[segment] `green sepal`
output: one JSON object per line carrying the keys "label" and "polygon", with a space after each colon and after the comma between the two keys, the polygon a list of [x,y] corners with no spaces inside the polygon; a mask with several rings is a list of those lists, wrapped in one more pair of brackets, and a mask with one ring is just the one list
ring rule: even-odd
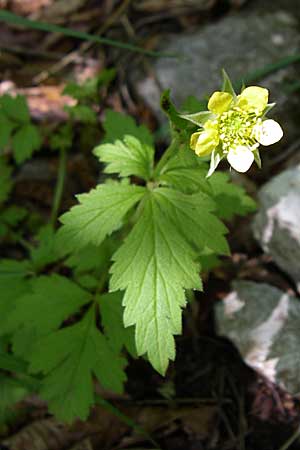
{"label": "green sepal", "polygon": [[236,94],[230,79],[227,73],[223,68],[222,70],[223,82],[222,87],[222,91],[230,94],[235,98],[236,98]]}
{"label": "green sepal", "polygon": [[213,120],[216,116],[212,113],[208,111],[201,111],[196,113],[190,114],[180,114],[180,117],[193,123],[201,127],[209,120]]}

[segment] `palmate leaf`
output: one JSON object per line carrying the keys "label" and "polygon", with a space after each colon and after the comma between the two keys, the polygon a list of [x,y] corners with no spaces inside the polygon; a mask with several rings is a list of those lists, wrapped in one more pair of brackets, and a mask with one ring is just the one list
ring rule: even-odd
{"label": "palmate leaf", "polygon": [[236,215],[245,215],[249,213],[254,212],[256,208],[256,204],[253,199],[246,194],[243,188],[232,183],[228,174],[221,172],[216,172],[208,179],[209,183],[212,188],[212,194],[217,206],[217,213],[219,217],[226,220],[231,219]]}
{"label": "palmate leaf", "polygon": [[33,152],[36,150],[38,150],[41,144],[41,138],[37,127],[29,123],[19,128],[12,138],[12,143],[14,155],[17,164],[20,164],[32,156]]}
{"label": "palmate leaf", "polygon": [[141,187],[119,183],[113,183],[111,184],[99,185],[87,194],[82,194],[77,196],[80,204],[75,206],[68,212],[63,215],[60,219],[64,226],[59,230],[57,238],[57,245],[62,246],[67,250],[74,250],[82,248],[89,244],[100,245],[105,237],[121,227],[123,218],[134,205],[141,199],[145,192],[145,188]]}
{"label": "palmate leaf", "polygon": [[119,353],[124,345],[131,355],[136,356],[136,352],[134,340],[134,331],[133,327],[125,328],[123,322],[123,310],[122,303],[123,295],[120,291],[101,295],[97,298],[101,314],[101,321],[106,335],[111,345],[116,352]]}
{"label": "palmate leaf", "polygon": [[220,253],[227,253],[228,248],[223,235],[226,229],[210,212],[213,208],[213,202],[202,194],[191,196],[170,189],[158,188],[151,193],[145,201],[142,213],[138,221],[120,249],[115,253],[110,286],[111,291],[125,290],[123,302],[125,307],[124,320],[125,326],[136,325],[136,341],[137,351],[139,355],[147,353],[150,362],[158,372],[164,374],[168,365],[168,361],[175,358],[175,347],[173,335],[181,333],[181,310],[186,304],[185,289],[201,289],[201,282],[199,274],[200,266],[197,262],[197,256],[200,250],[207,246]]}
{"label": "palmate leaf", "polygon": [[29,330],[33,329],[38,335],[47,333],[59,327],[63,321],[76,312],[85,304],[91,300],[90,294],[76,285],[76,284],[64,277],[56,274],[46,276],[41,276],[33,279],[30,284],[32,289],[24,295],[19,297],[14,307],[2,328],[7,333],[20,330],[22,327]]}
{"label": "palmate leaf", "polygon": [[136,137],[141,143],[149,146],[153,146],[153,138],[149,130],[144,125],[138,126],[132,117],[121,113],[110,110],[107,110],[105,114],[105,120],[103,125],[105,132],[105,136],[104,143],[113,142],[118,139],[122,140],[125,135],[130,135]]}
{"label": "palmate leaf", "polygon": [[107,173],[119,173],[121,177],[126,177],[131,175],[135,175],[147,181],[151,178],[154,160],[154,151],[153,147],[143,144],[137,139],[134,136],[126,135],[122,141],[118,140],[111,144],[109,143],[101,145],[95,148],[94,153],[101,161],[107,164],[104,171]]}
{"label": "palmate leaf", "polygon": [[92,379],[92,375],[96,376],[104,388],[111,389],[117,392],[122,392],[124,382],[126,378],[124,371],[125,360],[116,355],[109,345],[107,340],[96,327],[94,307],[92,307],[81,321],[76,324],[52,333],[40,339],[34,348],[31,358],[30,371],[34,373],[42,372],[45,376],[42,383],[41,395],[49,404],[49,409],[59,419],[71,422],[76,416],[85,421],[88,415],[90,406],[94,403],[94,395]]}

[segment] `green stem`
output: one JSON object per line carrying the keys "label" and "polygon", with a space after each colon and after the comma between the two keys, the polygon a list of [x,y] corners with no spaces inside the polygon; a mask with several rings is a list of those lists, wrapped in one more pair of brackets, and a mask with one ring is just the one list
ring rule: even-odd
{"label": "green stem", "polygon": [[162,170],[168,161],[175,155],[178,150],[179,146],[179,137],[175,136],[172,140],[170,145],[169,146],[165,151],[158,163],[157,163],[156,167],[154,171],[154,179],[155,179],[161,174]]}
{"label": "green stem", "polygon": [[59,162],[59,166],[58,170],[57,181],[55,190],[53,203],[51,215],[51,225],[54,227],[56,223],[61,203],[64,187],[66,173],[67,157],[67,153],[65,149],[61,149],[60,151]]}
{"label": "green stem", "polygon": [[123,42],[117,41],[99,36],[94,35],[72,29],[48,23],[31,20],[15,14],[8,11],[2,10],[0,13],[0,21],[2,21],[16,25],[19,25],[42,31],[49,32],[60,33],[64,35],[105,45],[116,47],[134,52],[143,54],[148,56],[157,57],[177,57],[180,55],[162,53],[144,49],[140,47]]}

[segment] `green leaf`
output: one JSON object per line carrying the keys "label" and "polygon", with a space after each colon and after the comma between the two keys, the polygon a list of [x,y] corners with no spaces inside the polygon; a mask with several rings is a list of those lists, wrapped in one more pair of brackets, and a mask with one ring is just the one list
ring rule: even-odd
{"label": "green leaf", "polygon": [[0,150],[7,146],[9,142],[14,126],[13,122],[7,118],[5,114],[0,110]]}
{"label": "green leaf", "polygon": [[15,227],[17,225],[25,218],[28,213],[28,211],[24,208],[20,207],[16,205],[12,205],[7,208],[1,212],[1,217],[0,215],[1,221],[2,221],[6,224],[11,227]]}
{"label": "green leaf", "polygon": [[105,120],[103,124],[103,127],[105,131],[105,136],[104,143],[113,142],[118,139],[121,140],[123,139],[125,135],[130,135],[135,137],[144,144],[150,146],[154,145],[153,138],[150,132],[144,125],[138,126],[132,117],[121,113],[110,110],[105,111]]}
{"label": "green leaf", "polygon": [[105,69],[98,75],[92,78],[87,79],[84,83],[80,85],[76,83],[72,82],[68,83],[64,89],[63,94],[71,96],[79,101],[89,100],[95,102],[99,95],[99,89],[101,86],[105,86],[109,85],[116,75],[116,70],[113,68],[109,69]]}
{"label": "green leaf", "polygon": [[80,204],[75,206],[68,212],[63,215],[60,219],[64,226],[59,230],[57,239],[58,245],[62,245],[67,250],[79,249],[89,244],[100,245],[104,238],[121,227],[123,218],[134,205],[141,199],[145,192],[145,188],[136,186],[116,183],[99,185],[87,194],[82,194],[77,196]]}
{"label": "green leaf", "polygon": [[0,424],[6,422],[10,415],[12,411],[12,407],[18,402],[22,400],[28,393],[27,389],[21,385],[14,379],[4,375],[0,375],[0,396],[1,400],[0,405]]}
{"label": "green leaf", "polygon": [[200,162],[200,160],[193,151],[186,147],[181,149],[174,157],[169,160],[161,172],[158,178],[159,182],[164,185],[170,186],[185,193],[194,193],[200,191],[211,195],[212,189],[206,178],[207,170],[207,164]]}
{"label": "green leaf", "polygon": [[123,294],[120,292],[115,292],[102,295],[97,297],[97,300],[99,304],[101,315],[101,322],[107,337],[113,349],[118,353],[122,350],[124,345],[131,355],[135,356],[136,352],[134,340],[134,331],[133,327],[125,328],[123,322],[123,308],[122,304]]}
{"label": "green leaf", "polygon": [[58,419],[70,422],[77,417],[84,420],[88,417],[90,406],[94,404],[94,397],[92,375],[96,377],[105,388],[121,393],[123,389],[123,383],[126,378],[123,368],[125,361],[112,351],[106,339],[96,327],[94,311],[92,307],[80,322],[74,325],[52,333],[42,338],[35,346],[31,359],[30,372],[35,373],[42,372],[45,376],[42,384],[41,395],[49,404],[49,409]]}
{"label": "green leaf", "polygon": [[70,114],[70,116],[73,120],[77,120],[83,123],[88,124],[96,124],[98,120],[97,114],[96,113],[90,106],[84,105],[76,105],[74,106],[65,106],[65,110]]}
{"label": "green leaf", "polygon": [[82,274],[86,272],[96,272],[98,273],[103,270],[106,270],[107,266],[110,261],[112,255],[117,247],[117,243],[112,238],[108,238],[99,246],[89,245],[70,255],[65,262],[65,266],[72,268],[76,276],[77,275]]}
{"label": "green leaf", "polygon": [[1,179],[0,186],[0,204],[6,201],[12,188],[12,179],[11,181],[12,167],[8,166],[4,158],[0,156],[0,181]]}
{"label": "green leaf", "polygon": [[26,124],[19,129],[14,135],[12,139],[12,144],[14,153],[14,157],[17,163],[20,164],[31,157],[34,151],[39,150],[41,143],[41,138],[38,129],[34,125],[30,124]]}
{"label": "green leaf", "polygon": [[60,127],[54,134],[50,136],[50,145],[51,149],[56,150],[67,150],[72,147],[73,136],[73,132],[72,127],[70,122],[68,122],[68,123]]}
{"label": "green leaf", "polygon": [[0,305],[0,335],[6,334],[5,327],[10,316],[19,298],[29,291],[30,289],[29,283],[27,279],[30,273],[30,265],[28,261],[22,261],[8,260],[0,260],[0,284],[1,288]]}
{"label": "green leaf", "polygon": [[111,144],[102,144],[94,149],[94,154],[103,162],[107,164],[104,171],[107,173],[119,173],[121,177],[127,177],[131,175],[134,175],[148,181],[152,175],[154,159],[154,149],[150,146],[143,144],[133,136],[126,135],[122,141],[118,140]]}
{"label": "green leaf", "polygon": [[256,208],[256,204],[245,192],[243,188],[232,183],[229,176],[226,173],[218,172],[208,179],[212,189],[212,194],[217,207],[217,213],[219,217],[226,220],[230,219],[235,215],[245,215],[251,212],[254,212]]}
{"label": "green leaf", "polygon": [[32,291],[18,298],[14,309],[7,318],[6,322],[3,326],[3,331],[7,333],[17,330],[21,327],[35,330],[40,334],[45,334],[59,327],[63,321],[73,314],[79,311],[82,306],[91,300],[90,294],[66,278],[56,274],[34,278],[31,283],[31,287]]}
{"label": "green leaf", "polygon": [[177,132],[179,132],[186,129],[187,125],[185,120],[181,117],[181,115],[177,110],[170,97],[170,90],[167,90],[162,93],[160,102],[161,106],[161,108],[165,113],[168,117],[171,123]]}
{"label": "green leaf", "polygon": [[222,91],[231,94],[235,99],[236,95],[236,94],[230,79],[228,75],[224,69],[222,70],[223,80]]}
{"label": "green leaf", "polygon": [[0,105],[2,110],[9,119],[20,124],[25,124],[29,123],[30,119],[30,115],[25,96],[18,95],[13,97],[5,93],[0,99]]}
{"label": "green leaf", "polygon": [[125,326],[136,325],[136,341],[137,351],[140,356],[146,352],[151,363],[158,372],[165,373],[169,359],[173,360],[175,356],[175,348],[173,335],[181,333],[181,309],[186,305],[185,294],[185,289],[201,289],[201,282],[199,274],[200,266],[196,261],[199,253],[206,246],[220,253],[228,253],[228,247],[223,235],[226,229],[210,212],[214,206],[212,200],[203,194],[189,196],[174,190],[163,188],[157,188],[149,195],[144,204],[144,208],[138,221],[124,243],[116,253],[113,258],[115,262],[111,270],[112,274],[110,286],[112,291],[121,290],[126,290],[123,302],[125,307],[124,320]]}
{"label": "green leaf", "polygon": [[30,256],[33,266],[36,271],[39,271],[46,266],[55,262],[60,259],[60,253],[57,248],[56,243],[56,236],[54,231],[51,225],[47,225],[42,227],[41,227],[36,238],[37,238],[38,244],[36,247],[32,247],[30,251]]}

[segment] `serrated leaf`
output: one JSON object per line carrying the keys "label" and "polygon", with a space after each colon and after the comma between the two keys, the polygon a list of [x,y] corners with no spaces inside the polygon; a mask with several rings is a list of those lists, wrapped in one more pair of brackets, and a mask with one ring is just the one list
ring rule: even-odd
{"label": "serrated leaf", "polygon": [[33,329],[40,334],[45,334],[59,327],[63,321],[73,314],[79,311],[82,306],[91,300],[90,294],[65,277],[55,274],[47,276],[42,276],[35,278],[31,281],[31,291],[19,298],[2,328],[4,332],[9,333],[19,329],[20,327]]}
{"label": "serrated leaf", "polygon": [[33,125],[29,123],[30,124],[26,124],[20,128],[18,130],[14,135],[12,139],[12,143],[14,155],[17,164],[20,164],[31,157],[34,151],[38,150],[41,144],[41,140],[39,132],[37,128]]}
{"label": "serrated leaf", "polygon": [[12,182],[11,178],[12,168],[8,166],[4,158],[0,156],[0,181],[1,179],[0,186],[0,203],[2,203],[6,201],[10,192],[12,188]]}
{"label": "serrated leaf", "polygon": [[110,110],[105,111],[105,120],[103,124],[103,127],[105,131],[105,136],[104,143],[113,142],[118,139],[122,140],[125,135],[130,135],[135,137],[144,144],[150,146],[154,145],[153,138],[149,130],[143,125],[139,126],[135,123],[134,119],[130,116]]}
{"label": "serrated leaf", "polygon": [[141,199],[145,192],[145,188],[136,186],[117,183],[99,185],[87,194],[82,194],[77,196],[80,204],[75,206],[68,212],[63,215],[60,219],[64,226],[59,230],[57,239],[58,245],[63,245],[65,249],[73,250],[82,248],[89,244],[100,245],[104,238],[121,227],[123,218],[134,205]]}
{"label": "serrated leaf", "polygon": [[185,289],[201,289],[201,280],[198,274],[200,267],[196,261],[198,256],[204,247],[208,247],[219,253],[228,253],[228,246],[223,235],[227,229],[210,212],[214,206],[213,200],[201,193],[190,196],[174,190],[163,188],[157,188],[151,193],[145,201],[143,211],[137,223],[120,248],[113,257],[114,263],[111,270],[112,274],[110,286],[111,291],[126,290],[123,301],[125,307],[124,320],[125,326],[136,325],[136,341],[137,351],[140,356],[146,352],[151,363],[158,372],[165,373],[169,359],[173,360],[175,356],[175,348],[173,335],[181,333],[181,310],[185,305]]}
{"label": "serrated leaf", "polygon": [[96,327],[94,311],[92,307],[80,322],[74,325],[55,332],[41,339],[35,347],[31,359],[30,372],[35,373],[42,372],[45,376],[42,384],[41,395],[49,404],[49,409],[59,419],[70,422],[78,417],[84,420],[88,417],[90,407],[94,402],[92,375],[96,376],[104,388],[111,389],[117,392],[122,392],[124,382],[126,378],[123,368],[125,361],[117,356],[111,349],[106,339]]}
{"label": "serrated leaf", "polygon": [[168,161],[159,175],[158,180],[161,184],[170,186],[185,193],[194,193],[200,191],[210,194],[212,192],[211,187],[206,178],[207,170],[207,166],[205,163],[199,164],[199,159],[189,148],[184,148],[179,151],[176,156]]}
{"label": "serrated leaf", "polygon": [[165,373],[169,359],[173,360],[175,356],[175,347],[173,335],[181,333],[181,310],[185,305],[184,288],[201,288],[201,282],[198,274],[199,266],[195,263],[196,256],[190,246],[180,234],[170,218],[168,212],[153,193],[146,201],[142,215],[122,246],[113,257],[114,261],[110,286],[112,291],[121,290],[126,290],[123,302],[125,307],[124,320],[125,326],[136,325],[136,341],[137,351],[139,355],[147,353],[150,361],[154,368],[161,373]]}
{"label": "serrated leaf", "polygon": [[133,327],[125,328],[123,322],[123,308],[122,304],[123,294],[120,292],[115,292],[98,296],[97,299],[100,308],[101,316],[101,322],[108,340],[114,350],[119,353],[124,345],[131,355],[136,355],[136,352],[134,340],[134,331]]}
{"label": "serrated leaf", "polygon": [[148,181],[151,177],[153,169],[154,157],[154,150],[152,147],[142,143],[137,139],[134,136],[126,135],[122,141],[118,140],[111,144],[102,144],[94,149],[94,154],[103,162],[107,164],[104,171],[107,173],[118,173],[122,177],[126,177],[134,175]]}
{"label": "serrated leaf", "polygon": [[30,290],[29,284],[27,278],[30,273],[30,265],[28,261],[22,261],[8,260],[0,260],[0,285],[1,289],[0,302],[0,335],[6,334],[4,328],[10,315],[14,308],[19,298]]}
{"label": "serrated leaf", "polygon": [[30,122],[30,115],[25,96],[18,95],[13,97],[5,93],[0,99],[0,105],[2,110],[8,118],[12,120],[22,124]]}
{"label": "serrated leaf", "polygon": [[230,219],[235,215],[245,215],[256,210],[256,203],[245,193],[243,188],[231,182],[229,177],[226,173],[218,172],[213,175],[209,180],[209,182],[212,188],[212,194],[217,206],[217,213],[219,217],[226,220]]}
{"label": "serrated leaf", "polygon": [[224,224],[217,218],[215,213],[216,209],[216,204],[209,196],[201,192],[196,193],[192,195],[186,195],[183,193],[172,189],[164,188],[160,188],[156,192],[160,199],[160,201],[167,209],[174,224],[182,234],[190,243],[196,247],[197,251],[202,251],[206,247],[218,254],[229,255],[230,252],[227,241],[224,236],[228,231]]}

